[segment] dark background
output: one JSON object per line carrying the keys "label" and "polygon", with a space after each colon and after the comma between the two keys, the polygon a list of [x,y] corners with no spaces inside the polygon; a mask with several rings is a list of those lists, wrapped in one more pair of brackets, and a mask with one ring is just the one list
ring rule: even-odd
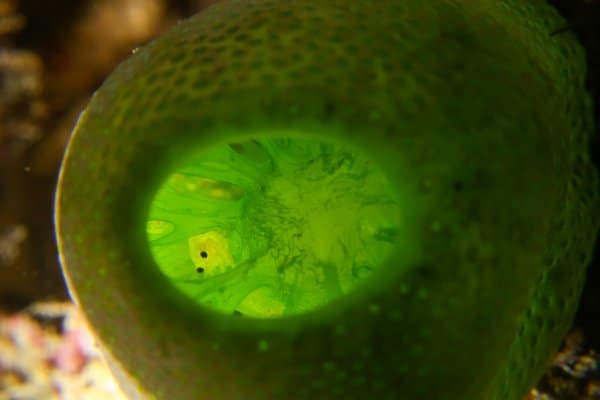
{"label": "dark background", "polygon": [[[205,7],[215,0],[98,0],[94,1],[72,0],[6,0],[0,2],[0,310],[16,311],[38,300],[66,299],[67,295],[62,281],[53,237],[52,206],[56,177],[63,149],[77,116],[94,90],[119,61],[127,57],[133,49],[159,34],[177,21]],[[587,85],[595,100],[595,112],[600,122],[600,22],[600,1],[592,0],[550,0],[568,21],[559,34],[573,31],[587,50],[589,66]],[[587,283],[574,325],[583,330],[588,346],[600,350],[600,245],[597,241],[595,255],[588,271]],[[596,166],[600,165],[600,131],[590,148]]]}

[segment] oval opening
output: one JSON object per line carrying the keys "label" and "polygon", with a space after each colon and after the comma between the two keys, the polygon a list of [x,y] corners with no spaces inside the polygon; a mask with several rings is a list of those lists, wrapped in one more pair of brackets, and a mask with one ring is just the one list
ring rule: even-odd
{"label": "oval opening", "polygon": [[259,137],[232,143],[222,144],[189,158],[173,171],[155,194],[150,207],[146,229],[149,248],[161,272],[190,300],[225,314],[242,318],[278,318],[312,311],[350,293],[382,266],[394,250],[400,231],[401,208],[396,191],[377,164],[345,144],[320,140],[289,137]]}

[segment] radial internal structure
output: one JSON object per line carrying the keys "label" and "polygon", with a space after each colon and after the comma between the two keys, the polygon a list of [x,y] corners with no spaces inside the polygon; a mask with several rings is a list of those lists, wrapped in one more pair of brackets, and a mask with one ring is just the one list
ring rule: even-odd
{"label": "radial internal structure", "polygon": [[285,137],[255,139],[220,145],[189,159],[165,181],[154,197],[147,222],[147,236],[151,252],[162,273],[192,301],[230,315],[258,318],[272,318],[303,313],[318,308],[348,293],[385,263],[397,243],[402,212],[395,189],[373,161],[343,145],[317,140]]}

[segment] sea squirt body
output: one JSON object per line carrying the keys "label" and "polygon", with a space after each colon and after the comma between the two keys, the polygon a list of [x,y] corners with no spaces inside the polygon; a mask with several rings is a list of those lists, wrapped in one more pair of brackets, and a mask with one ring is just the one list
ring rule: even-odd
{"label": "sea squirt body", "polygon": [[[57,199],[57,228],[62,262],[70,288],[113,361],[112,365],[127,391],[158,399],[389,399],[520,400],[539,376],[571,323],[599,222],[597,178],[586,151],[592,129],[590,100],[584,89],[585,65],[583,51],[570,33],[550,35],[565,23],[545,1],[503,0],[374,1],[370,0],[224,1],[182,23],[123,62],[98,90],[76,127],[63,163]],[[221,315],[189,302],[158,272],[144,235],[151,196],[187,151],[248,137],[268,137],[282,134],[328,139],[363,149],[384,169],[400,196],[405,218],[394,256],[370,277],[364,289],[307,314],[263,320]],[[153,232],[177,231],[178,226],[158,221]],[[252,156],[256,164],[265,163],[257,149]]]}

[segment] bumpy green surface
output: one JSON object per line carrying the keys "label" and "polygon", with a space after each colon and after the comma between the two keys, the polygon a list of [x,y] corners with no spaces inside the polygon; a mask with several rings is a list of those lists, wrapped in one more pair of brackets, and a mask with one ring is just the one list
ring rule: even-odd
{"label": "bumpy green surface", "polygon": [[[544,1],[508,0],[297,0],[225,1],[182,23],[123,63],[98,91],[78,125],[65,157],[57,200],[57,223],[61,256],[71,290],[108,350],[117,358],[137,386],[158,399],[390,399],[519,400],[540,375],[572,319],[599,222],[598,180],[585,150],[592,130],[590,101],[584,90],[585,59],[571,34],[549,35],[565,23]],[[267,319],[241,318],[204,308],[164,275],[150,248],[147,233],[153,197],[194,151],[251,138],[262,140],[287,134],[351,145],[379,164],[400,198],[402,236],[398,235],[391,254],[367,280],[350,293],[304,314]],[[213,232],[191,244],[207,243],[222,249],[226,235]],[[241,235],[240,241],[259,240]],[[228,258],[223,252],[217,267]]]}
{"label": "bumpy green surface", "polygon": [[182,163],[157,192],[150,206],[147,229],[150,249],[161,271],[191,300],[228,314],[264,318],[294,315],[313,310],[350,292],[383,264],[398,242],[412,233],[401,229],[402,213],[408,212],[383,173],[368,159],[344,145],[294,137],[274,137],[221,145],[199,153]]}

